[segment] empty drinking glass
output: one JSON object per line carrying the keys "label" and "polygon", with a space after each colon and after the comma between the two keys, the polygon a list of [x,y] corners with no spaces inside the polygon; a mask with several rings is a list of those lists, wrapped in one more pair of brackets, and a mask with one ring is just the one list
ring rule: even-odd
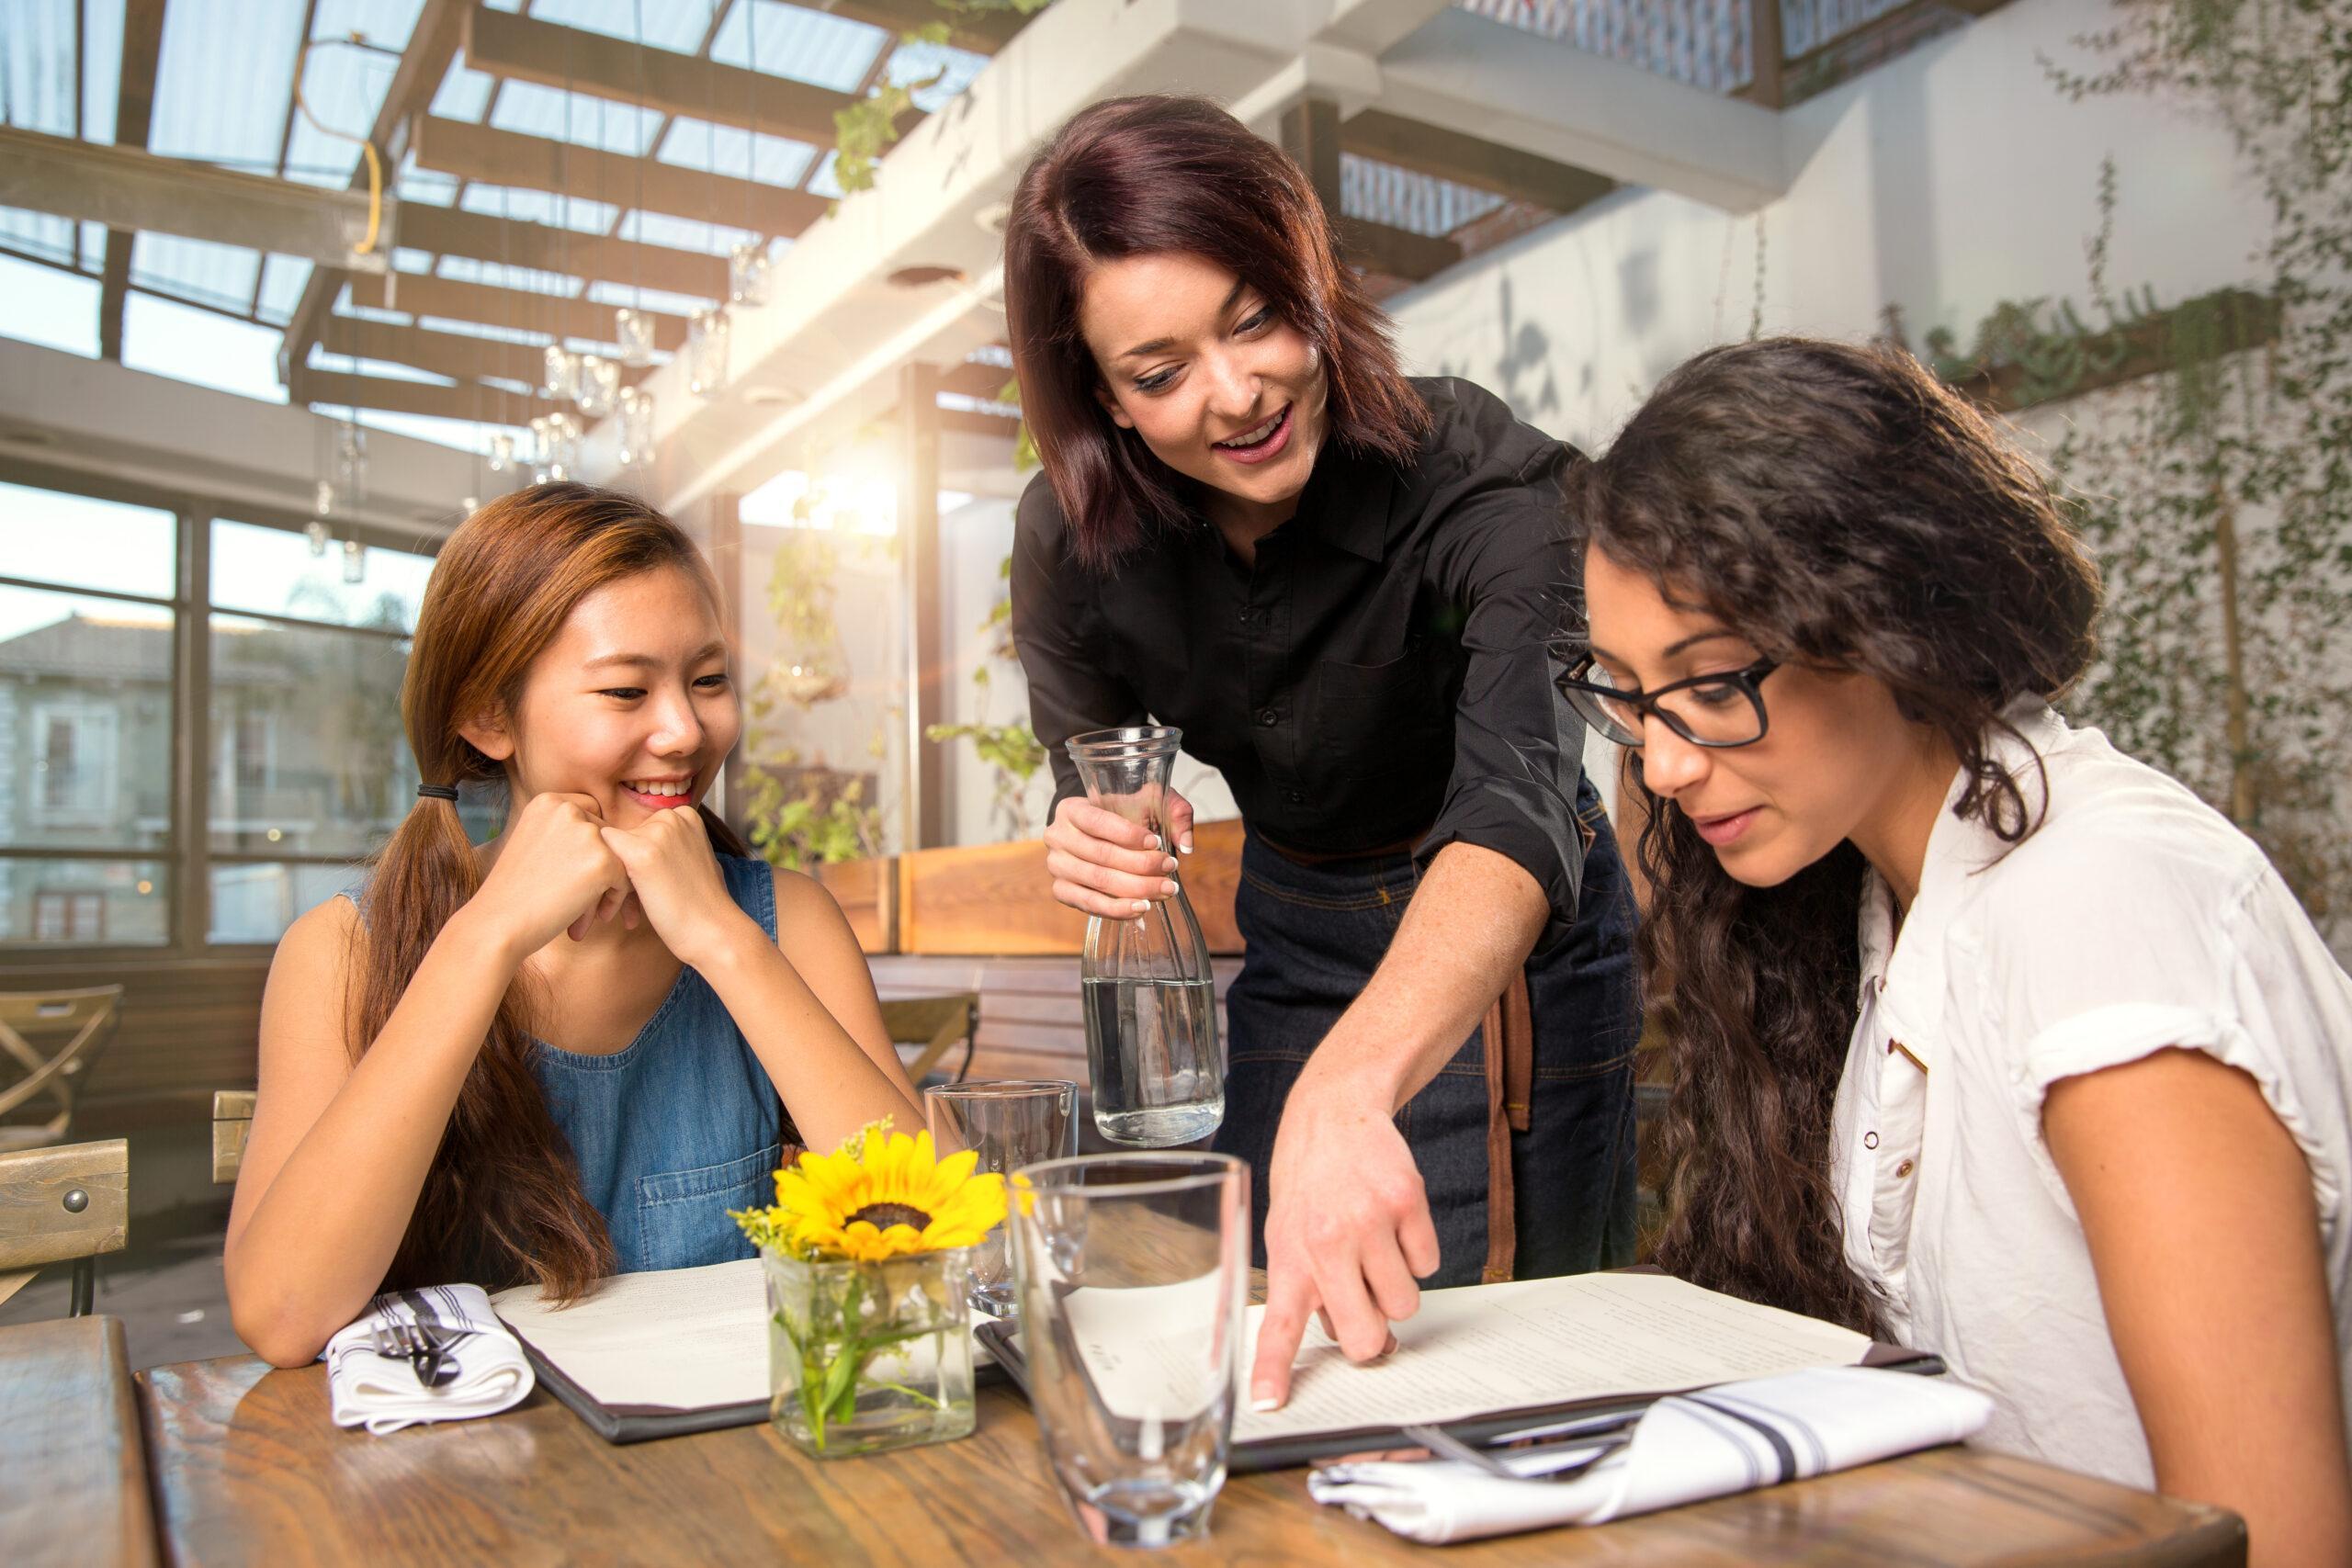
{"label": "empty drinking glass", "polygon": [[[1071,1154],[1075,1147],[1076,1085],[1064,1080],[995,1080],[927,1087],[922,1091],[927,1123],[939,1156],[968,1149],[979,1152],[978,1171],[1007,1173]],[[1012,1316],[1016,1292],[1006,1227],[1000,1226],[969,1250],[971,1264],[969,1296],[971,1305],[996,1317]]]}
{"label": "empty drinking glass", "polygon": [[1030,1395],[1053,1466],[1082,1529],[1101,1543],[1159,1546],[1203,1536],[1226,1472],[1243,1331],[1250,1214],[1247,1167],[1230,1156],[1167,1152],[1077,1157],[1034,1166],[1017,1174],[1011,1215],[1022,1305],[1020,1342],[1029,1371]]}
{"label": "empty drinking glass", "polygon": [[[1224,1108],[1224,1058],[1218,1036],[1214,977],[1204,936],[1180,880],[1177,892],[1130,920],[1090,917],[1081,961],[1081,987],[1097,1129],[1109,1141],[1145,1148],[1182,1145],[1205,1137],[1221,1124]],[[1163,810],[1182,732],[1170,727],[1131,727],[1081,733],[1066,743],[1092,804],[1139,824],[1169,843]]]}

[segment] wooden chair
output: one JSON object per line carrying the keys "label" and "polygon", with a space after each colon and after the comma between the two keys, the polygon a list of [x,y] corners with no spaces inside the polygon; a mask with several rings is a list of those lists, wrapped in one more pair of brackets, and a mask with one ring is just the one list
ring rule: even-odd
{"label": "wooden chair", "polygon": [[919,1048],[911,1058],[903,1057],[910,1080],[919,1088],[924,1077],[934,1069],[957,1040],[965,1042],[965,1054],[953,1079],[960,1082],[969,1071],[976,1048],[980,998],[976,992],[962,992],[939,996],[882,1001],[882,1015],[893,1043]]}
{"label": "wooden chair", "polygon": [[74,1265],[70,1314],[87,1315],[93,1307],[96,1255],[119,1250],[126,1245],[128,1225],[128,1145],[124,1139],[0,1153],[0,1303],[5,1303],[48,1264],[72,1259]]}
{"label": "wooden chair", "polygon": [[[72,1124],[76,1086],[113,1036],[124,987],[117,986],[38,993],[0,993],[0,1055],[23,1069],[26,1076],[0,1090],[0,1153],[45,1147],[64,1142]],[[10,1124],[6,1118],[39,1096],[47,1096],[56,1111],[45,1122]],[[35,1047],[35,1039],[53,1043],[50,1055]]]}
{"label": "wooden chair", "polygon": [[211,1133],[212,1180],[217,1184],[233,1184],[237,1179],[243,1149],[249,1136],[256,1099],[254,1090],[217,1090],[213,1098]]}

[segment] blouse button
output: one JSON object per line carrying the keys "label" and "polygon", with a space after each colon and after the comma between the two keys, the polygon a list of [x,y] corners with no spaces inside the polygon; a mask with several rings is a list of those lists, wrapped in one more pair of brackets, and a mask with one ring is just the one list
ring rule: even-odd
{"label": "blouse button", "polygon": [[1912,1160],[1907,1159],[1900,1163],[1895,1173],[1898,1179],[1908,1177],[1914,1168],[1914,1164]]}
{"label": "blouse button", "polygon": [[1257,723],[1261,727],[1272,728],[1279,722],[1279,715],[1272,706],[1260,709],[1256,716]]}
{"label": "blouse button", "polygon": [[1875,1131],[1866,1132],[1863,1141],[1865,1147],[1873,1150],[1877,1148],[1879,1142],[1878,1135]]}

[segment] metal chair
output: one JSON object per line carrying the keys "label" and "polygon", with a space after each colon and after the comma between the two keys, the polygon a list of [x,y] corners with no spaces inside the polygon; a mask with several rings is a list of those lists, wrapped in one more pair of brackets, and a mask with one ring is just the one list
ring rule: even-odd
{"label": "metal chair", "polygon": [[94,1304],[96,1256],[123,1248],[128,1232],[128,1145],[124,1139],[0,1153],[0,1303],[5,1303],[48,1264],[70,1260],[74,1264],[70,1315],[88,1315]]}
{"label": "metal chair", "polygon": [[977,992],[962,992],[933,997],[885,1000],[880,1004],[884,1021],[894,1043],[920,1047],[915,1055],[905,1063],[910,1081],[920,1087],[925,1076],[933,1070],[958,1039],[965,1041],[965,1054],[952,1081],[961,1082],[969,1072],[976,1049],[980,999]]}
{"label": "metal chair", "polygon": [[[124,987],[118,986],[39,993],[0,993],[0,1056],[22,1068],[26,1076],[0,1090],[0,1152],[41,1148],[64,1142],[72,1124],[76,1087],[115,1033]],[[56,1111],[46,1122],[10,1123],[6,1118],[39,1096],[47,1096]],[[61,1041],[47,1056],[33,1043],[36,1040]]]}

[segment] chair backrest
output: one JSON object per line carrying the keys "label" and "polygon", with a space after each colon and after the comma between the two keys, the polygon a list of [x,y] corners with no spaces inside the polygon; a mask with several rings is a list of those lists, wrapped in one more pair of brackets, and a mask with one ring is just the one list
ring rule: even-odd
{"label": "chair backrest", "polygon": [[[893,1043],[922,1047],[914,1060],[907,1064],[908,1076],[918,1084],[958,1039],[976,1045],[980,998],[974,992],[958,992],[940,996],[887,1000],[881,1003],[883,1021]],[[967,1049],[963,1066],[968,1069],[972,1053]]]}
{"label": "chair backrest", "polygon": [[[25,1076],[0,1090],[0,1117],[6,1117],[39,1095],[47,1094],[57,1110],[41,1130],[50,1141],[62,1140],[71,1126],[75,1088],[115,1033],[124,987],[117,986],[37,993],[0,993],[0,1054],[23,1069]],[[46,1053],[34,1042],[51,1043]]]}
{"label": "chair backrest", "polygon": [[0,1154],[0,1272],[34,1269],[47,1264],[119,1250],[126,1245],[128,1225],[128,1145],[124,1139],[114,1139]]}
{"label": "chair backrest", "polygon": [[213,1179],[216,1184],[232,1183],[237,1179],[243,1151],[249,1136],[256,1099],[255,1090],[218,1090],[213,1097],[211,1149]]}

